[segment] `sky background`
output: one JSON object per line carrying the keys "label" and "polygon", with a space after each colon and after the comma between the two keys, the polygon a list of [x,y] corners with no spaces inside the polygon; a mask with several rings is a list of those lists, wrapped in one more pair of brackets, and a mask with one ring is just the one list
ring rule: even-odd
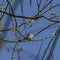
{"label": "sky background", "polygon": [[[38,41],[40,42],[25,42],[19,43],[19,46],[17,47],[22,48],[22,51],[20,53],[20,59],[23,60],[35,60],[35,59],[37,55],[42,42],[43,41]],[[52,23],[47,20],[43,18],[39,18],[41,19],[38,19],[34,25],[30,28],[26,30],[26,34],[24,30],[22,33],[22,29],[23,31],[24,27],[17,28],[20,30],[21,30],[22,34],[25,36],[29,33],[35,34],[36,33],[42,29],[43,28],[50,24],[50,23]],[[16,43],[5,43],[5,45],[3,47],[1,52],[0,53],[0,60],[11,60],[11,58],[12,49],[15,44]],[[48,36],[55,32],[56,32],[56,31],[58,27],[59,25],[60,27],[60,24],[56,24],[54,27],[54,25],[41,33],[35,37],[33,38],[37,40],[44,38],[42,37]],[[11,28],[12,24],[12,22],[14,19],[14,18],[7,15],[4,15],[4,17],[2,21],[3,28],[1,29],[5,29],[8,28],[6,27]],[[14,14],[18,15],[22,15],[20,8],[21,8],[19,1],[20,0],[12,0],[12,3],[11,4],[14,10]],[[54,52],[54,60],[60,60],[60,52],[59,54],[60,48],[60,38],[59,36]],[[24,16],[29,16],[30,11],[30,7],[29,9],[30,6],[29,3],[30,5],[29,0],[24,0],[23,7]],[[11,31],[9,31],[6,33],[0,33],[0,34],[4,35],[4,38],[8,40],[12,40],[16,39],[15,33],[10,30]],[[43,53],[50,40],[50,37],[48,40],[47,38],[44,42],[41,50],[37,60],[40,60],[43,55]],[[39,9],[37,9],[36,0],[32,0],[32,4],[33,2],[32,6],[31,17],[35,16],[38,12],[37,10]],[[59,12],[60,8],[60,5],[59,7],[52,9],[52,11],[58,14],[60,14],[60,10]],[[16,19],[18,23],[18,25],[23,22],[22,18],[16,18]],[[54,5],[58,3],[60,3],[60,0],[53,0],[52,5]],[[48,12],[43,15],[50,17],[49,16],[51,15],[49,13],[51,12]],[[45,0],[42,0],[41,8],[44,4]],[[5,11],[9,12],[10,7],[8,5],[8,9]],[[6,0],[4,0],[4,5],[6,5]],[[9,49],[11,52],[10,54],[7,49]],[[18,53],[13,54],[16,56],[17,54]],[[16,60],[17,60],[17,58],[13,59]],[[0,0],[1,3],[2,0]],[[13,22],[14,24],[16,23],[14,22]],[[47,9],[49,6],[46,8]],[[29,19],[24,19],[27,20]],[[49,1],[51,0],[47,0]],[[0,7],[2,7],[1,5]],[[31,24],[33,24],[32,22]]]}

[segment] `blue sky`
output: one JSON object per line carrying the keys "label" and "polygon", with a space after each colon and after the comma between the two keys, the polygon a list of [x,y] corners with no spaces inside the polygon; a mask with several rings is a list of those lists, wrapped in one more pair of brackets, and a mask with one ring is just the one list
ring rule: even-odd
{"label": "blue sky", "polygon": [[[19,43],[19,46],[17,47],[22,48],[22,52],[21,50],[20,55],[21,58],[19,59],[24,60],[35,60],[35,59],[37,55],[42,42],[43,41],[38,41],[40,42],[25,42]],[[22,32],[22,29],[23,31],[24,27],[17,28],[20,30],[21,30],[22,34],[25,36],[26,36],[26,34],[31,33],[34,34],[41,30],[43,28],[50,24],[52,22],[50,22],[43,18],[39,18],[41,19],[38,19],[34,25],[30,28],[26,30],[26,33],[25,32],[25,31]],[[12,49],[15,44],[16,43],[5,43],[5,45],[4,45],[0,54],[0,59],[3,60],[11,60],[11,54],[6,50],[9,49],[12,54]],[[49,28],[44,31],[35,37],[33,38],[37,40],[38,40],[50,35],[55,32],[56,32],[56,31],[58,27],[59,25],[60,27],[60,24],[56,24],[56,25]],[[12,17],[12,18],[7,15],[5,15],[2,22],[3,25],[3,29],[6,28],[7,25],[9,29],[10,27],[11,29],[12,23],[13,22],[15,25],[15,23],[16,22],[11,21],[15,19]],[[17,15],[22,15],[20,8],[21,8],[20,3],[19,5],[19,0],[16,0],[16,3],[15,0],[12,0],[12,3],[11,4],[14,10],[14,13]],[[60,42],[59,44],[60,40],[60,36],[59,38],[56,45],[54,52],[54,60],[60,60],[60,56],[59,58],[60,54],[59,52],[60,50]],[[24,12],[24,16],[29,16],[30,11],[29,0],[24,0],[23,10]],[[43,53],[50,40],[50,38],[48,39],[46,39],[43,44],[42,47],[42,48],[37,60],[41,60],[41,58],[43,55]],[[5,39],[9,40],[13,40],[16,39],[15,33],[10,30],[10,32],[9,30],[6,34],[5,32]],[[31,17],[35,16],[38,12],[37,10],[39,9],[37,9],[36,0],[32,0],[32,4],[33,2],[32,6]],[[60,14],[60,10],[59,12],[60,9],[60,6],[51,10],[57,14]],[[23,22],[22,18],[16,18],[16,19],[18,23],[18,25],[22,23]],[[53,0],[52,5],[54,5],[60,2],[60,0]],[[50,15],[49,16],[50,12],[45,13],[44,15],[49,17]],[[45,0],[42,0],[41,8],[44,4]],[[10,8],[9,5],[7,10],[8,12]],[[18,53],[13,54],[16,56],[17,54]],[[16,57],[14,60],[18,60]],[[8,23],[5,22],[9,21],[8,22]],[[4,34],[2,33],[1,33],[2,35]],[[46,8],[47,9],[49,6]],[[24,19],[27,20],[29,19]],[[47,0],[49,1],[51,0]],[[6,2],[5,0],[4,2]],[[33,24],[32,22],[31,24]],[[5,3],[4,4],[5,6]],[[49,54],[49,51],[48,52]]]}

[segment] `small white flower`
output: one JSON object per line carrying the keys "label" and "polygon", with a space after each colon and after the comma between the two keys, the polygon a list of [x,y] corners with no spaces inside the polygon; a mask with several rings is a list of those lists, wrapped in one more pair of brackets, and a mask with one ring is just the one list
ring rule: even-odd
{"label": "small white flower", "polygon": [[52,12],[50,12],[50,14],[55,14]]}
{"label": "small white flower", "polygon": [[30,21],[33,23],[35,23],[35,21],[33,20]]}
{"label": "small white flower", "polygon": [[33,34],[29,33],[25,38],[25,39],[30,40],[34,39],[33,38]]}
{"label": "small white flower", "polygon": [[53,38],[55,35],[55,33],[52,33]]}

